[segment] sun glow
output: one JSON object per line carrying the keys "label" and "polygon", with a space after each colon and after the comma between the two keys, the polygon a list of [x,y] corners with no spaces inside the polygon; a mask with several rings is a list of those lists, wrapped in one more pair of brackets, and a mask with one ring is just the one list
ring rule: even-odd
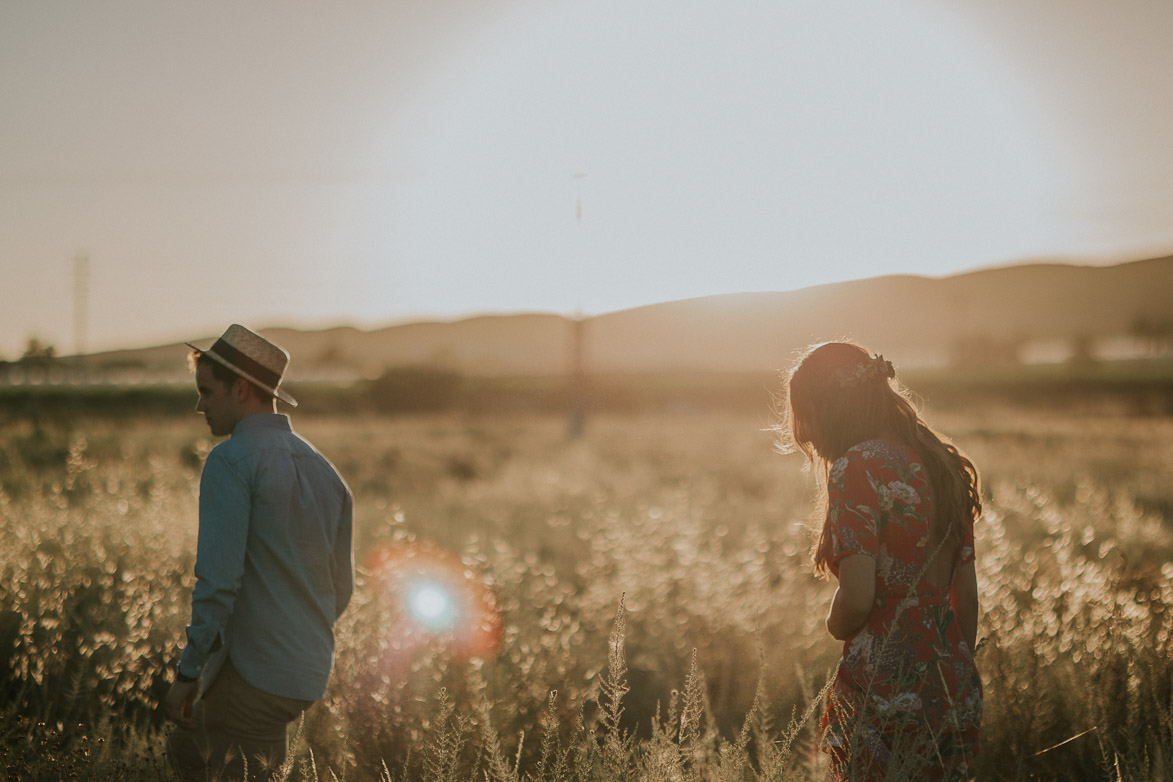
{"label": "sun glow", "polygon": [[407,598],[407,604],[412,616],[428,629],[438,631],[451,629],[459,617],[455,604],[445,588],[440,585],[426,581],[421,581],[411,585]]}
{"label": "sun glow", "polygon": [[440,644],[448,647],[452,652],[465,657],[492,658],[500,647],[501,618],[493,595],[481,574],[451,553],[437,546],[411,541],[400,541],[375,547],[365,559],[366,570],[380,587],[378,593],[385,604],[389,648],[401,652],[408,652],[427,645]]}

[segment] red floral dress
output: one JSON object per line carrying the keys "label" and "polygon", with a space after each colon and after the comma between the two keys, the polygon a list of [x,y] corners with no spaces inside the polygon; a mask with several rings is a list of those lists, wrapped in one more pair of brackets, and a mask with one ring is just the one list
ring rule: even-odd
{"label": "red floral dress", "polygon": [[[983,692],[974,660],[950,604],[948,588],[937,588],[924,579],[932,504],[928,474],[915,451],[902,443],[873,439],[854,446],[832,466],[829,477],[828,521],[832,544],[831,570],[837,577],[839,560],[861,552],[876,559],[875,603],[864,627],[846,640],[823,721],[822,748],[831,755],[834,779],[882,779],[891,767],[901,771],[900,778],[955,780],[968,778],[968,762],[977,754]],[[973,523],[966,524],[958,564],[974,560]]]}

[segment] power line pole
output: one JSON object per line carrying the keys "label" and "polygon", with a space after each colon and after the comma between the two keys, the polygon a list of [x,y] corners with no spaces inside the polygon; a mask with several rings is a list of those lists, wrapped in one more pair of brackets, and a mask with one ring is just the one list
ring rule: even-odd
{"label": "power line pole", "polygon": [[571,338],[571,347],[572,365],[570,383],[570,409],[568,433],[573,440],[581,436],[585,427],[587,414],[587,374],[585,364],[585,324],[582,312],[578,310],[572,323]]}
{"label": "power line pole", "polygon": [[[571,357],[569,428],[569,436],[574,440],[582,435],[586,423],[588,402],[588,378],[585,353],[585,320],[580,306],[572,324],[570,349]],[[577,226],[578,251],[576,254],[580,275],[585,268],[584,260],[581,256],[583,243],[582,230],[583,217],[581,187],[581,182],[588,174],[578,173],[571,176],[576,182],[576,198],[575,215]]]}
{"label": "power line pole", "polygon": [[74,328],[74,351],[79,370],[83,361],[82,357],[87,348],[88,324],[88,303],[90,270],[88,256],[83,253],[74,257],[73,264],[74,300],[73,324]]}

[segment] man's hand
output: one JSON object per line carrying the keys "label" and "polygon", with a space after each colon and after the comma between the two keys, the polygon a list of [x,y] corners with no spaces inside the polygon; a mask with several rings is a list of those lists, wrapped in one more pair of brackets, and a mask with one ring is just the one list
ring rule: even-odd
{"label": "man's hand", "polygon": [[192,706],[197,694],[198,681],[186,682],[176,680],[171,687],[164,701],[164,712],[166,718],[189,730],[193,727],[192,714]]}

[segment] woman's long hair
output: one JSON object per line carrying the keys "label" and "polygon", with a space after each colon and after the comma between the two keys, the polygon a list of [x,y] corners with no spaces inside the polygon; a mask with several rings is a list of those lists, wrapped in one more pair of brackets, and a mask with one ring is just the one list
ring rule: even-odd
{"label": "woman's long hair", "polygon": [[786,386],[784,444],[801,450],[821,475],[818,511],[823,523],[811,556],[816,574],[825,575],[832,555],[827,513],[827,478],[832,464],[856,444],[878,437],[892,438],[908,445],[916,452],[927,471],[933,499],[929,535],[929,551],[935,551],[944,540],[943,553],[955,556],[960,547],[964,522],[976,520],[982,510],[977,469],[954,445],[923,422],[904,389],[890,382],[896,376],[890,363],[852,342],[828,342],[809,347],[791,370]]}

